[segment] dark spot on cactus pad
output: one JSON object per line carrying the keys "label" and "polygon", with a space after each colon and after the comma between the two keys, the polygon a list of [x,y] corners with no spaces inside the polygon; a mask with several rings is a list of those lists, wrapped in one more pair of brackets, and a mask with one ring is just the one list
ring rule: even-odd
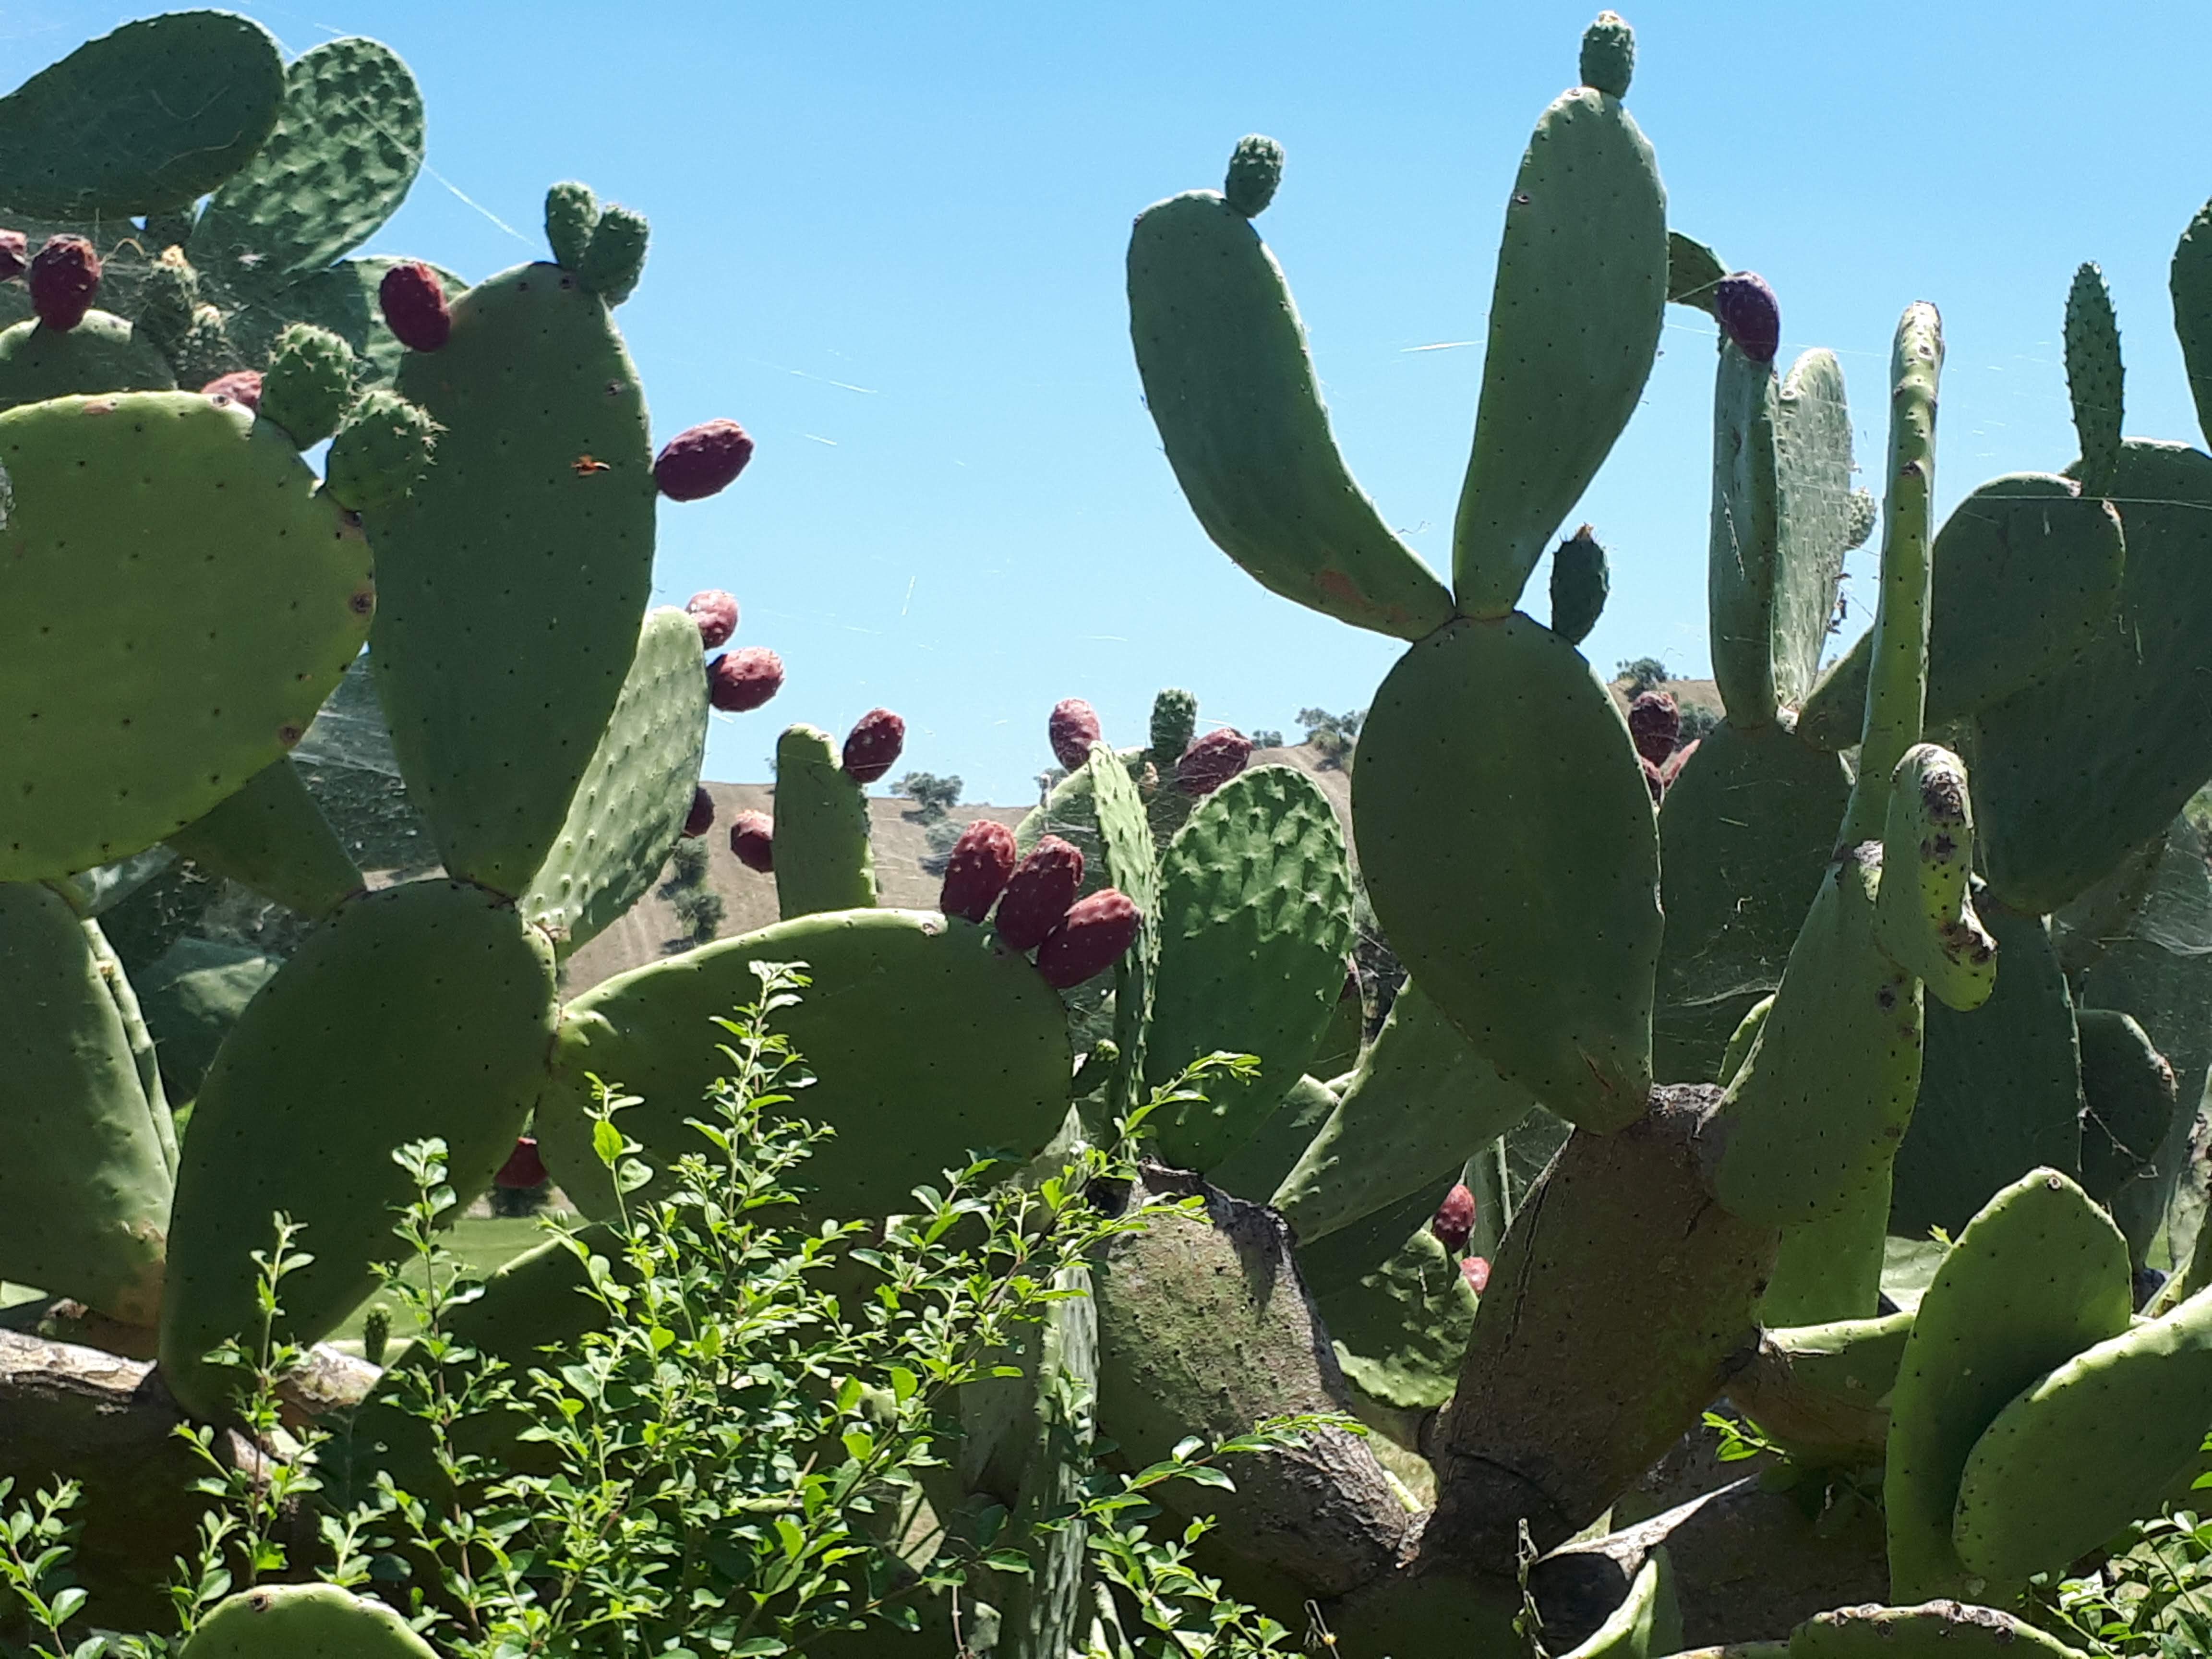
{"label": "dark spot on cactus pad", "polygon": [[737,630],[740,617],[738,603],[732,594],[723,590],[704,590],[693,595],[684,608],[698,625],[704,649],[717,649],[727,641]]}
{"label": "dark spot on cactus pad", "polygon": [[1948,859],[1956,851],[1956,843],[1949,835],[1938,834],[1927,845],[1928,853],[1936,859]]}
{"label": "dark spot on cactus pad", "polygon": [[728,837],[732,853],[747,868],[763,874],[773,872],[773,823],[768,814],[756,811],[740,811],[732,822]]}
{"label": "dark spot on cactus pad", "polygon": [[1472,1232],[1477,1214],[1477,1200],[1472,1190],[1462,1182],[1454,1184],[1431,1219],[1430,1231],[1448,1250],[1456,1253],[1464,1249]]}
{"label": "dark spot on cactus pad", "polygon": [[286,723],[279,727],[278,735],[281,744],[288,750],[296,745],[304,735],[304,729],[296,724]]}
{"label": "dark spot on cactus pad", "polygon": [[1012,874],[999,904],[995,924],[1000,941],[1012,950],[1024,953],[1039,945],[1060,924],[1080,890],[1085,860],[1079,849],[1057,836],[1045,836]]}
{"label": "dark spot on cactus pad", "polygon": [[263,387],[263,374],[254,370],[237,370],[220,376],[200,387],[201,394],[221,402],[234,403],[258,413]]}
{"label": "dark spot on cactus pad", "polygon": [[545,1184],[550,1177],[540,1155],[535,1137],[525,1135],[518,1138],[509,1156],[495,1176],[495,1185],[501,1189],[527,1191]]}
{"label": "dark spot on cactus pad", "polygon": [[712,798],[703,786],[696,786],[694,796],[680,833],[684,838],[696,838],[704,835],[714,822],[715,810]]}
{"label": "dark spot on cactus pad", "polygon": [[444,347],[451,335],[452,321],[442,285],[434,270],[419,260],[398,264],[386,272],[379,288],[380,305],[386,324],[403,344],[411,349],[430,353]]}
{"label": "dark spot on cactus pad", "polygon": [[1655,766],[1665,762],[1672,753],[1679,737],[1681,725],[1679,707],[1669,693],[1650,690],[1635,697],[1628,710],[1627,723],[1638,753]]}
{"label": "dark spot on cactus pad", "polygon": [[981,922],[1011,878],[1018,860],[1014,835],[1005,824],[991,820],[978,820],[964,830],[949,854],[939,906],[946,915],[957,916],[972,922]]}
{"label": "dark spot on cactus pad", "polygon": [[1937,766],[1929,769],[1921,779],[1921,791],[1924,806],[1931,817],[1940,822],[1957,823],[1965,817],[1965,783],[1962,775],[1950,766]]}
{"label": "dark spot on cactus pad", "polygon": [[1048,741],[1060,765],[1072,773],[1086,763],[1091,744],[1101,739],[1102,725],[1093,708],[1085,700],[1072,698],[1056,703],[1048,719]]}
{"label": "dark spot on cactus pad", "polygon": [[1224,729],[1196,739],[1182,755],[1176,763],[1176,786],[1185,793],[1197,798],[1207,795],[1241,773],[1249,763],[1254,747],[1249,738],[1234,729]]}
{"label": "dark spot on cactus pad", "polygon": [[0,230],[0,282],[12,280],[22,275],[28,268],[27,240],[25,233],[15,230]]}
{"label": "dark spot on cactus pad", "polygon": [[80,323],[90,307],[101,280],[101,262],[91,242],[79,236],[57,235],[51,237],[29,263],[27,281],[32,304],[43,326],[58,332],[71,331]]}
{"label": "dark spot on cactus pad", "polygon": [[750,646],[714,659],[707,667],[711,705],[725,712],[747,712],[760,708],[775,696],[783,683],[784,669],[779,655],[766,647]]}
{"label": "dark spot on cactus pad", "polygon": [[356,589],[349,598],[349,607],[357,615],[366,616],[371,614],[374,608],[375,594],[374,585],[366,583]]}
{"label": "dark spot on cactus pad", "polygon": [[1765,280],[1755,273],[1746,271],[1726,276],[1713,288],[1714,312],[1724,332],[1750,360],[1765,363],[1773,362],[1778,349],[1780,328],[1778,298]]}
{"label": "dark spot on cactus pad", "polygon": [[848,733],[842,751],[842,770],[855,781],[865,786],[880,780],[897,760],[902,750],[905,730],[903,719],[888,708],[876,708],[863,715]]}
{"label": "dark spot on cactus pad", "polygon": [[1072,906],[1039,947],[1036,965],[1046,981],[1055,988],[1065,989],[1091,979],[1117,962],[1135,939],[1141,918],[1135,904],[1118,890],[1109,887],[1087,896]]}
{"label": "dark spot on cactus pad", "polygon": [[724,489],[739,475],[752,456],[755,442],[735,421],[718,418],[691,428],[672,438],[656,459],[653,468],[654,483],[661,494],[674,501],[687,501],[709,497]]}
{"label": "dark spot on cactus pad", "polygon": [[1466,1257],[1461,1262],[1461,1271],[1467,1283],[1477,1296],[1486,1293],[1490,1277],[1490,1264],[1486,1259],[1479,1257]]}
{"label": "dark spot on cactus pad", "polygon": [[1897,994],[1893,988],[1885,985],[1878,989],[1876,994],[1878,1006],[1886,1012],[1894,1008],[1898,1000]]}

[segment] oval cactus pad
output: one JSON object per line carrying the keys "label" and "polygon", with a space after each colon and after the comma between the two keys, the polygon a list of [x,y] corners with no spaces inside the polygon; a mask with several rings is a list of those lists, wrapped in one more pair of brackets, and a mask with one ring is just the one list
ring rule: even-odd
{"label": "oval cactus pad", "polygon": [[58,399],[0,413],[0,465],[12,485],[12,501],[0,495],[0,617],[9,619],[0,678],[0,880],[55,878],[132,854],[195,820],[287,753],[360,649],[375,603],[370,554],[359,529],[321,495],[289,439],[243,410],[191,393],[154,392]]}

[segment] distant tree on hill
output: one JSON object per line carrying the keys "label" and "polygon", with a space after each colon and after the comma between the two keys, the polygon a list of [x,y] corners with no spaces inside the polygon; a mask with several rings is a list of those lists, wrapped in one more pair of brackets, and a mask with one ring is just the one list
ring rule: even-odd
{"label": "distant tree on hill", "polygon": [[924,772],[908,772],[894,780],[890,787],[892,794],[915,801],[915,807],[902,813],[908,820],[927,824],[941,820],[949,810],[958,804],[964,785],[958,775],[942,776]]}
{"label": "distant tree on hill", "polygon": [[1285,746],[1284,732],[1271,728],[1260,728],[1249,734],[1252,742],[1256,749],[1280,748]]}
{"label": "distant tree on hill", "polygon": [[1305,732],[1304,742],[1319,751],[1324,769],[1340,769],[1353,750],[1367,711],[1362,708],[1336,715],[1316,707],[1301,709],[1297,717]]}
{"label": "distant tree on hill", "polygon": [[1666,666],[1656,658],[1644,657],[1620,662],[1618,666],[1616,679],[1626,682],[1627,695],[1633,697],[1667,682],[1672,677]]}

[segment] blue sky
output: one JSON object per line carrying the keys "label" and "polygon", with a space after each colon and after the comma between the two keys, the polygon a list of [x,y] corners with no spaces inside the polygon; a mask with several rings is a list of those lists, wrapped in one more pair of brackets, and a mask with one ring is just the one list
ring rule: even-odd
{"label": "blue sky", "polygon": [[[370,252],[421,254],[477,277],[543,253],[538,216],[545,184],[576,176],[653,219],[646,283],[619,314],[646,380],[658,438],[715,415],[740,419],[760,441],[751,470],[719,499],[661,508],[659,597],[723,585],[745,606],[740,642],[774,646],[790,669],[784,695],[759,714],[716,718],[709,775],[761,780],[781,724],[803,719],[839,732],[878,702],[907,716],[908,765],[963,776],[970,799],[1026,799],[1056,698],[1089,697],[1118,741],[1137,742],[1156,687],[1189,685],[1209,720],[1290,728],[1299,707],[1364,705],[1395,648],[1263,592],[1207,544],[1182,504],[1139,398],[1121,294],[1121,256],[1133,214],[1174,191],[1217,185],[1233,141],[1259,130],[1288,146],[1285,184],[1261,227],[1284,263],[1310,329],[1344,449],[1385,513],[1440,568],[1466,456],[1502,204],[1532,121],[1574,76],[1583,3],[931,4],[596,6],[368,0],[245,4],[295,52],[341,32],[375,34],[410,59],[429,101],[429,169]],[[2066,283],[2081,258],[2100,259],[2115,291],[2129,367],[2129,431],[2198,442],[2165,290],[2172,243],[2212,186],[2201,102],[2171,65],[2199,21],[2178,5],[1722,5],[1680,2],[1635,7],[1640,61],[1628,104],[1656,147],[1674,224],[1771,280],[1783,299],[1784,351],[1829,345],[1848,373],[1863,465],[1879,469],[1888,338],[1908,301],[1936,301],[1949,342],[1939,436],[1940,504],[1998,471],[2062,466],[2073,454],[2057,339]],[[1683,675],[1704,673],[1711,325],[1674,310],[1644,404],[1580,509],[1613,552],[1613,601],[1584,649],[1599,667],[1648,653]],[[11,82],[137,11],[66,0],[15,0],[0,16],[0,82]]]}

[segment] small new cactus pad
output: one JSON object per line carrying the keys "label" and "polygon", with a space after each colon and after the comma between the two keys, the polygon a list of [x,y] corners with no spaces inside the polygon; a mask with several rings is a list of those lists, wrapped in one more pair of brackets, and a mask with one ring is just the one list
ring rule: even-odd
{"label": "small new cactus pad", "polygon": [[1187,750],[1195,736],[1198,707],[1194,695],[1185,690],[1170,687],[1155,695],[1148,727],[1148,755],[1164,771]]}
{"label": "small new cactus pad", "polygon": [[1786,1659],[2079,1659],[2076,1650],[2029,1624],[2000,1610],[1942,1599],[1911,1607],[1886,1607],[1869,1605],[1820,1613],[1791,1633]]}
{"label": "small new cactus pad", "polygon": [[71,331],[83,319],[101,283],[101,261],[92,244],[82,237],[58,234],[51,237],[31,260],[27,281],[33,309],[42,326],[58,332]]}
{"label": "small new cactus pad", "polygon": [[740,474],[754,453],[754,441],[736,421],[717,418],[689,428],[667,442],[655,459],[652,475],[660,493],[672,501],[689,501],[710,497],[728,486]]}
{"label": "small new cactus pad", "polygon": [[818,1217],[876,1217],[901,1207],[917,1182],[935,1182],[969,1150],[1004,1149],[1018,1165],[1043,1146],[1064,1120],[1072,1059],[1060,1000],[1024,959],[995,949],[985,930],[933,913],[881,909],[817,915],[714,944],[613,978],[570,1003],[562,1019],[555,1086],[539,1109],[536,1133],[561,1186],[587,1213],[602,1213],[612,1194],[591,1147],[586,1073],[620,1083],[644,1103],[622,1115],[622,1127],[646,1147],[646,1160],[665,1173],[678,1157],[708,1146],[684,1121],[699,1115],[702,1092],[728,1066],[715,1048],[714,1019],[758,994],[750,963],[803,962],[812,984],[777,1019],[817,1079],[805,1092],[805,1116],[840,1131],[806,1161],[810,1212]]}
{"label": "small new cactus pad", "polygon": [[100,1313],[132,1325],[151,1326],[161,1307],[172,1177],[120,1011],[105,981],[92,924],[81,922],[58,895],[40,884],[0,884],[0,1039],[10,1060],[0,1086],[0,1274],[56,1295],[79,1297]]}
{"label": "small new cactus pad", "polygon": [[1540,117],[1510,193],[1489,313],[1488,341],[1473,448],[1454,526],[1454,586],[1458,610],[1476,617],[1500,618],[1514,609],[1527,579],[1568,511],[1584,492],[1635,409],[1656,356],[1666,301],[1668,261],[1664,192],[1650,145],[1618,100],[1585,86],[1562,94]]}
{"label": "small new cactus pad", "polygon": [[1138,936],[1141,918],[1133,902],[1110,886],[1076,901],[1039,947],[1035,965],[1047,983],[1060,990],[1085,982],[1118,962]]}
{"label": "small new cactus pad", "polygon": [[649,889],[679,835],[687,832],[705,753],[708,724],[706,687],[699,672],[696,626],[687,614],[665,606],[647,614],[619,699],[570,802],[559,834],[520,902],[524,915],[547,930],[565,957],[622,916]]}
{"label": "small new cactus pad", "polygon": [[1349,472],[1332,434],[1301,322],[1280,270],[1245,215],[1213,191],[1192,191],[1152,205],[1137,218],[1127,257],[1132,338],[1147,404],[1179,484],[1204,530],[1228,556],[1270,591],[1358,626],[1408,639],[1422,638],[1452,614],[1444,586],[1389,526]]}
{"label": "small new cactus pad", "polygon": [[736,633],[739,620],[739,605],[735,597],[724,590],[714,589],[694,593],[684,608],[697,624],[702,646],[708,650],[719,649]]}
{"label": "small new cactus pad", "polygon": [[331,829],[289,757],[275,761],[202,817],[167,837],[170,845],[207,872],[237,881],[307,917],[320,917],[365,888],[365,878]]}
{"label": "small new cactus pad", "polygon": [[775,823],[781,835],[775,869],[781,915],[786,921],[807,914],[872,907],[877,901],[867,802],[861,787],[842,770],[829,735],[811,726],[793,725],[781,736],[776,751]]}
{"label": "small new cactus pad", "polygon": [[1881,879],[1874,918],[1875,938],[1885,954],[1917,976],[1945,1005],[1961,1011],[1977,1009],[1990,998],[1997,975],[1996,945],[1976,912],[1969,892],[1974,825],[1964,763],[1937,744],[1920,744],[1909,750],[1894,771],[1885,830]]}
{"label": "small new cactus pad", "polygon": [[2202,1291],[2166,1313],[2075,1354],[2013,1400],[1977,1441],[1961,1478],[1952,1531],[1960,1558],[1969,1571],[1999,1586],[2013,1588],[2036,1573],[2057,1571],[2123,1532],[2131,1522],[2157,1512],[2165,1497],[2197,1466],[2206,1424],[2212,1421],[2212,1291]]}
{"label": "small new cactus pad", "polygon": [[772,700],[782,686],[786,671],[778,653],[765,647],[745,647],[718,657],[708,665],[707,678],[712,707],[725,713],[751,712]]}
{"label": "small new cactus pad", "polygon": [[1780,322],[1778,295],[1764,277],[1754,272],[1744,271],[1726,276],[1714,287],[1714,313],[1727,337],[1753,363],[1771,364],[1779,348]]}
{"label": "small new cactus pad", "polygon": [[1571,644],[1579,645],[1597,623],[1609,593],[1609,567],[1605,550],[1596,540],[1591,526],[1585,525],[1555,550],[1550,582],[1550,626]]}
{"label": "small new cactus pad", "polygon": [[185,339],[200,301],[198,275],[181,247],[173,246],[164,250],[140,271],[137,309],[132,325],[153,346],[164,352],[176,351]]}
{"label": "small new cactus pad", "polygon": [[2127,1181],[2157,1157],[2167,1137],[2177,1103],[2178,1085],[2172,1065],[2156,1048],[2137,1020],[2111,1008],[2081,1008],[2075,1013],[2081,1053],[2081,1091],[2085,1103],[2081,1125],[2081,1184],[2092,1197],[2107,1205]]}
{"label": "small new cactus pad", "polygon": [[1779,702],[1773,682],[1773,586],[1778,553],[1778,489],[1775,427],[1780,388],[1771,364],[1754,362],[1730,341],[1724,341],[1717,362],[1713,410],[1713,469],[1709,527],[1708,611],[1715,682],[1732,721],[1748,729],[1771,720]]}
{"label": "small new cactus pad", "polygon": [[333,435],[353,398],[354,360],[351,349],[337,334],[307,324],[288,328],[264,377],[257,412],[282,428],[303,451]]}
{"label": "small new cactus pad", "polygon": [[385,322],[403,345],[414,353],[434,353],[444,348],[451,336],[453,322],[442,283],[433,268],[421,261],[404,261],[385,271],[379,286],[380,307]]}
{"label": "small new cactus pad", "polygon": [[55,878],[130,855],[200,817],[292,747],[362,646],[375,603],[367,541],[319,492],[289,440],[243,410],[180,392],[55,399],[0,413],[0,465],[12,482],[12,502],[0,530],[0,615],[39,617],[39,627],[19,630],[0,665],[0,708],[9,711],[0,752],[0,795],[10,803],[0,843],[0,879]]}
{"label": "small new cactus pad", "polygon": [[1474,1228],[1477,1212],[1475,1194],[1463,1182],[1454,1185],[1431,1219],[1428,1230],[1446,1249],[1455,1253],[1464,1249]]}
{"label": "small new cactus pad", "polygon": [[906,725],[902,717],[888,708],[876,708],[861,716],[847,737],[842,753],[842,768],[853,781],[864,786],[878,781],[889,772],[902,751]]}
{"label": "small new cactus pad", "polygon": [[1080,850],[1058,836],[1046,836],[1014,870],[1003,891],[994,924],[998,939],[1010,951],[1024,952],[1040,945],[1065,915],[1080,891],[1085,861]]}
{"label": "small new cactus pad", "polygon": [[1602,11],[1584,32],[1581,46],[1579,70],[1583,84],[1616,99],[1626,97],[1632,80],[1635,61],[1635,40],[1632,27],[1615,12]]}
{"label": "small new cactus pad", "polygon": [[957,840],[948,857],[939,906],[946,915],[976,923],[983,921],[1009,880],[1018,862],[1015,837],[1007,825],[985,818],[969,825]]}
{"label": "small new cactus pad", "polygon": [[1230,207],[1248,218],[1255,217],[1269,206],[1281,181],[1285,154],[1279,141],[1256,133],[1241,139],[1231,154],[1224,188],[1224,197]]}
{"label": "small new cactus pad", "polygon": [[2084,490],[2094,495],[2109,495],[2116,477],[2122,444],[2124,380],[2118,331],[2112,301],[2100,267],[2087,261],[2077,269],[2069,289],[2064,312],[2064,358],[2069,399],[2081,453],[2080,477]]}
{"label": "small new cactus pad", "polygon": [[[605,310],[557,267],[533,264],[487,280],[454,303],[451,339],[438,351],[409,353],[398,386],[442,426],[434,463],[404,500],[370,518],[380,590],[373,664],[411,800],[424,811],[447,870],[511,896],[526,890],[550,849],[623,687],[651,587],[655,511],[643,399],[635,371]],[[529,640],[532,672],[515,673],[511,641]],[[482,763],[487,753],[507,757],[497,769]]]}
{"label": "small new cactus pad", "polygon": [[58,218],[117,217],[165,210],[205,195],[245,165],[270,136],[285,88],[280,47],[265,28],[244,16],[194,9],[134,22],[82,46],[0,100],[0,173],[11,205],[20,212]]}
{"label": "small new cactus pad", "polygon": [[1720,281],[1728,274],[1728,268],[1711,247],[1680,232],[1670,229],[1668,235],[1668,301],[1712,313],[1715,308],[1715,293]]}
{"label": "small new cactus pad", "polygon": [[379,515],[400,507],[431,465],[440,428],[425,410],[390,390],[377,388],[365,394],[354,407],[333,439],[326,463],[325,490],[340,507],[356,514]]}
{"label": "small new cactus pad", "polygon": [[1353,941],[1352,881],[1340,823],[1328,799],[1306,774],[1291,767],[1271,766],[1248,771],[1212,792],[1181,829],[1160,860],[1159,943],[1146,1062],[1147,1081],[1162,1084],[1194,1060],[1215,1051],[1255,1055],[1261,1066],[1249,1079],[1218,1075],[1207,1081],[1203,1099],[1149,1122],[1162,1158],[1177,1168],[1206,1171],[1248,1138],[1305,1071],[1330,1023],[1344,984],[1344,959]]}
{"label": "small new cactus pad", "polygon": [[1781,705],[1796,708],[1810,694],[1830,644],[1839,580],[1846,553],[1865,540],[1869,526],[1858,524],[1859,507],[1871,507],[1871,495],[1853,489],[1854,461],[1851,422],[1842,368],[1832,351],[1817,349],[1802,354],[1782,380],[1773,410],[1776,490],[1776,555],[1771,586],[1771,639],[1773,692]]}
{"label": "small new cactus pad", "polygon": [[174,389],[175,381],[169,361],[122,319],[93,310],[68,332],[55,331],[32,319],[0,331],[0,410],[69,395]]}
{"label": "small new cactus pad", "polygon": [[574,273],[583,265],[601,210],[591,187],[579,181],[563,181],[549,187],[544,202],[544,228],[555,262]]}
{"label": "small new cactus pad", "polygon": [[1072,698],[1057,702],[1048,719],[1048,744],[1062,768],[1072,773],[1085,765],[1092,744],[1101,740],[1102,726],[1095,709],[1085,700]]}
{"label": "small new cactus pad", "polygon": [[774,822],[768,814],[754,810],[738,813],[732,820],[728,839],[732,853],[744,866],[758,873],[773,873],[775,867],[774,842]]}
{"label": "small new cactus pad", "polygon": [[713,798],[702,784],[695,787],[691,800],[685,815],[680,833],[684,839],[696,839],[703,836],[713,825],[715,819],[715,808]]}
{"label": "small new cactus pad", "polygon": [[[1656,823],[1622,714],[1572,646],[1517,612],[1496,622],[1458,621],[1409,649],[1379,689],[1359,738],[1352,795],[1359,858],[1379,921],[1413,975],[1480,1053],[1563,1117],[1603,1133],[1636,1120],[1650,1091],[1651,982],[1661,940]],[[1540,909],[1526,902],[1536,892],[1550,896]],[[1439,860],[1438,845],[1463,852]]]}
{"label": "small new cactus pad", "polygon": [[488,1188],[544,1088],[555,1018],[552,945],[497,896],[460,882],[404,884],[353,901],[316,932],[247,1007],[225,1041],[199,1092],[178,1179],[161,1330],[161,1368],[172,1392],[195,1416],[220,1417],[228,1407],[234,1373],[204,1358],[222,1341],[258,1329],[254,1251],[272,1248],[272,1213],[283,1211],[305,1226],[300,1246],[315,1258],[284,1281],[285,1333],[309,1343],[331,1332],[376,1285],[373,1264],[399,1254],[390,1212],[412,1195],[406,1174],[391,1158],[396,1147],[435,1135],[447,1143],[450,1183],[464,1205]]}
{"label": "small new cactus pad", "polygon": [[400,207],[424,159],[425,119],[420,92],[408,67],[388,46],[366,38],[345,37],[319,44],[295,58],[286,71],[284,95],[274,128],[249,162],[217,191],[192,228],[186,249],[198,268],[218,274],[243,296],[272,296],[368,240]]}
{"label": "small new cactus pad", "polygon": [[380,1601],[357,1596],[332,1584],[268,1584],[234,1594],[207,1613],[179,1652],[191,1659],[271,1659],[277,1655],[314,1655],[336,1659],[434,1659],[434,1651],[399,1614]]}
{"label": "small new cactus pad", "polygon": [[634,291],[641,277],[647,256],[649,228],[643,216],[616,204],[605,206],[596,222],[589,246],[575,270],[577,280],[586,291],[598,295],[610,308],[621,304]]}
{"label": "small new cactus pad", "polygon": [[1176,785],[1184,793],[1195,798],[1208,795],[1243,772],[1255,748],[1250,739],[1231,727],[1211,732],[1194,742],[1176,762]]}
{"label": "small new cactus pad", "polygon": [[1381,1032],[1368,1048],[1337,1106],[1268,1200],[1308,1243],[1358,1222],[1425,1187],[1440,1169],[1461,1166],[1478,1148],[1510,1130],[1535,1108],[1533,1096],[1502,1078],[1425,994],[1418,981],[1408,981],[1401,989]]}
{"label": "small new cactus pad", "polygon": [[1638,754],[1648,763],[1656,765],[1669,757],[1680,736],[1681,723],[1680,708],[1671,694],[1657,690],[1640,693],[1632,702],[1626,716],[1632,742]]}
{"label": "small new cactus pad", "polygon": [[1953,1520],[1960,1480],[1975,1443],[2015,1395],[2073,1356],[2130,1328],[2132,1310],[2127,1246],[2110,1220],[2074,1182],[2055,1170],[2038,1170],[1998,1193],[1959,1237],[1920,1303],[1892,1395],[1885,1497],[1892,1594],[1903,1598],[1957,1593],[1969,1575],[1953,1543]]}

